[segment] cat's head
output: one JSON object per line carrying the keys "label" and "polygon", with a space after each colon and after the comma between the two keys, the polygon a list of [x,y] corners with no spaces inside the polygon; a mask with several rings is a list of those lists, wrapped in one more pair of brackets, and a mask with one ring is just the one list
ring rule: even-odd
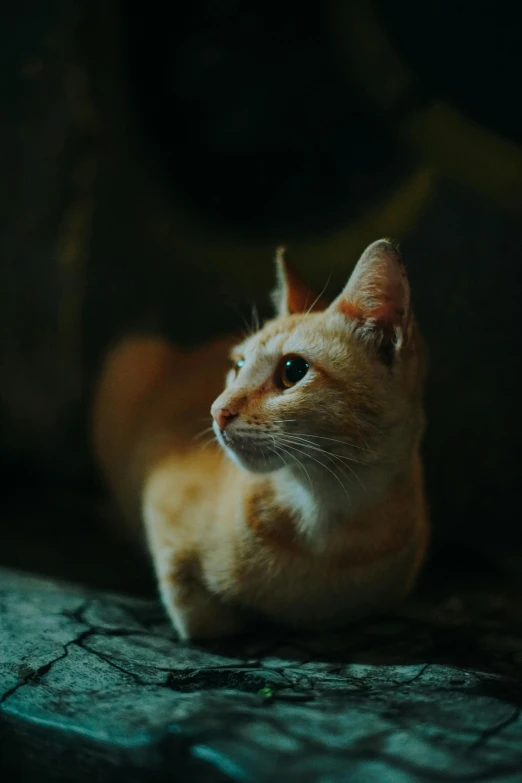
{"label": "cat's head", "polygon": [[322,470],[335,474],[357,472],[359,464],[370,465],[383,460],[396,461],[406,456],[422,426],[420,395],[422,384],[420,345],[410,304],[410,291],[406,273],[397,249],[389,241],[379,240],[365,250],[342,293],[330,304],[315,296],[289,265],[282,250],[276,254],[278,284],[273,296],[277,311],[276,317],[236,347],[232,353],[232,367],[227,377],[225,389],[212,406],[213,425],[218,441],[233,460],[249,471],[266,472],[277,470],[287,465],[306,472]]}

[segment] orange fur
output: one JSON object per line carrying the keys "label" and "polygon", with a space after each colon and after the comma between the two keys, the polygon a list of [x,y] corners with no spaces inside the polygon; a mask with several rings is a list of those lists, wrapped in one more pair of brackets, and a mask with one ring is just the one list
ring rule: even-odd
{"label": "orange fur", "polygon": [[[409,303],[409,286],[397,252],[389,243],[380,240],[365,251],[342,295],[323,311],[306,311],[312,302],[303,283],[279,261],[279,315],[237,347],[222,339],[187,355],[161,340],[129,338],[107,355],[94,403],[94,444],[100,464],[135,533],[143,522],[165,607],[183,639],[234,634],[259,614],[284,624],[317,628],[337,626],[402,598],[411,589],[422,564],[429,536],[419,448],[424,426],[422,400],[425,354]],[[282,356],[303,357],[310,367],[294,386],[286,387],[280,381]],[[225,430],[213,425],[218,439],[205,447],[195,438],[211,408]],[[228,374],[225,390],[219,393],[230,356],[245,363]],[[303,312],[291,312],[298,301]]]}

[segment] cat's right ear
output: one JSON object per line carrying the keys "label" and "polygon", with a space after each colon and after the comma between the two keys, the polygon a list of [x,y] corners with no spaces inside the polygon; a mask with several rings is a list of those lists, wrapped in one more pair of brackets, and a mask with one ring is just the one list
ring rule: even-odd
{"label": "cat's right ear", "polygon": [[286,316],[301,313],[325,310],[329,303],[315,293],[300,277],[288,261],[285,247],[279,247],[276,252],[275,260],[276,264],[276,286],[272,293],[271,298],[278,316]]}

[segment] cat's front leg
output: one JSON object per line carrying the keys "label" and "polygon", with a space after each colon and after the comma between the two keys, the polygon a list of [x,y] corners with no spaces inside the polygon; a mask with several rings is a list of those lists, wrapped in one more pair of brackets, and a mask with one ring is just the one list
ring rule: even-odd
{"label": "cat's front leg", "polygon": [[163,553],[159,554],[154,558],[162,600],[177,632],[183,640],[201,640],[233,635],[241,633],[247,625],[246,619],[239,610],[223,603],[218,597],[213,595],[201,582],[199,562],[196,553]]}

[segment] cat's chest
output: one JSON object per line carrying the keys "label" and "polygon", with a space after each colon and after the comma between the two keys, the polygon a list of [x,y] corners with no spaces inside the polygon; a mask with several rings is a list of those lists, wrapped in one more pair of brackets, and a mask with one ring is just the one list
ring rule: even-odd
{"label": "cat's chest", "polygon": [[338,619],[348,619],[360,602],[358,589],[348,575],[328,575],[313,567],[299,567],[295,563],[280,570],[268,565],[269,573],[257,564],[251,569],[244,569],[237,583],[239,602],[288,625],[304,625],[308,627],[320,627],[331,624]]}
{"label": "cat's chest", "polygon": [[313,628],[329,627],[360,617],[373,607],[401,597],[415,551],[414,541],[407,542],[393,536],[377,541],[371,537],[353,537],[321,551],[308,548],[298,538],[286,536],[282,531],[273,530],[267,540],[266,533],[257,540],[251,539],[237,551],[233,568],[225,593],[235,602],[241,603],[290,625]]}
{"label": "cat's chest", "polygon": [[278,537],[276,546],[267,547],[266,542],[262,542],[250,553],[243,551],[236,561],[232,580],[227,591],[232,599],[290,624],[321,625],[335,619],[349,617],[360,603],[362,594],[367,592],[370,571],[357,561],[355,555],[347,553],[346,559],[332,558],[331,553],[315,554],[294,549],[290,541]]}
{"label": "cat's chest", "polygon": [[246,515],[235,530],[235,535],[220,542],[221,546],[207,550],[208,564],[209,586],[226,600],[250,607],[288,624],[310,627],[326,627],[358,617],[367,609],[393,599],[403,590],[415,550],[414,519],[403,514],[401,525],[391,524],[387,516],[380,517],[377,513],[328,520],[321,530],[322,535],[313,540],[301,528],[294,512],[267,506],[267,492],[262,496],[251,495]]}

